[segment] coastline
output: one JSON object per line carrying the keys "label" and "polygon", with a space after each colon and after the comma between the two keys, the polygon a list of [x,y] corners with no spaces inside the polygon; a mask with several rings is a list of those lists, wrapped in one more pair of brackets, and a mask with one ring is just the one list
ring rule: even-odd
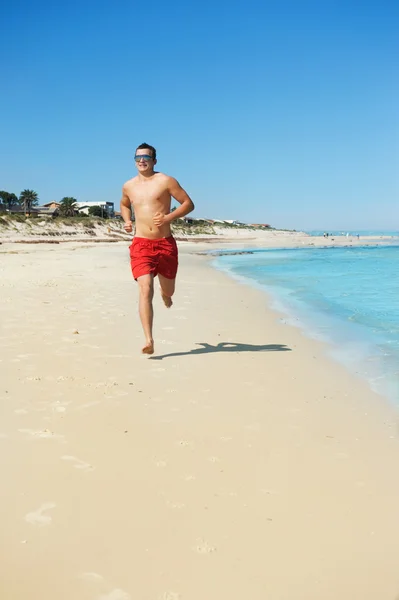
{"label": "coastline", "polygon": [[1,282],[4,307],[0,441],[5,492],[2,497],[3,532],[0,548],[3,570],[0,581],[4,596],[19,600],[33,596],[48,600],[92,599],[199,600],[278,598],[316,600],[395,598],[399,590],[397,574],[399,481],[394,477],[399,459],[397,412],[384,399],[326,355],[324,343],[306,338],[299,329],[280,323],[263,292],[242,285],[210,266],[207,257],[197,256],[198,244],[180,243],[181,264],[174,308],[167,312],[156,296],[156,355],[148,360],[139,353],[142,335],[136,313],[137,292],[130,275],[126,242],[109,245],[21,246],[2,260]]}
{"label": "coastline", "polygon": [[[270,307],[278,313],[281,321],[298,328],[309,338],[323,341],[326,346],[326,351],[330,357],[342,364],[351,372],[363,378],[373,390],[388,398],[395,406],[399,408],[399,395],[398,380],[396,374],[394,348],[390,346],[391,340],[376,333],[375,327],[365,327],[356,322],[356,319],[335,312],[328,307],[328,292],[324,310],[305,295],[304,290],[300,291],[295,287],[295,276],[291,286],[274,281],[273,270],[266,278],[260,273],[252,272],[253,259],[258,265],[261,256],[281,256],[280,250],[290,253],[290,257],[296,256],[300,262],[299,248],[288,248],[280,249],[268,248],[234,249],[224,248],[215,250],[204,249],[197,253],[208,258],[212,266],[231,277],[242,285],[254,287],[264,293]],[[323,255],[317,252],[312,254],[312,249],[306,248],[302,252],[309,258]],[[368,251],[376,250],[382,246],[366,246],[356,246],[358,250]],[[342,251],[349,247],[345,246],[334,255],[339,264]],[[321,251],[326,259],[330,255],[325,253],[326,248],[322,246]],[[395,246],[385,246],[386,250],[399,248]],[[244,255],[243,259],[234,259],[240,255]],[[329,275],[334,279],[333,270]],[[361,303],[362,299],[358,297],[357,302]],[[374,281],[378,288],[379,283]]]}
{"label": "coastline", "polygon": [[[199,233],[202,228],[179,225],[172,227],[172,232],[177,241],[186,244],[203,245],[218,248],[228,248],[233,245],[238,248],[269,248],[334,247],[368,245],[386,245],[399,244],[399,236],[383,235],[337,236],[313,236],[305,232],[268,229],[257,229],[253,228],[220,226],[208,227],[209,232]],[[3,219],[0,214],[0,245],[5,246],[12,244],[52,244],[73,243],[77,244],[98,243],[123,243],[132,239],[132,235],[125,232],[121,221],[115,220],[94,220],[84,219],[77,222],[72,219],[65,219],[61,222],[49,220],[28,219],[23,222]]]}

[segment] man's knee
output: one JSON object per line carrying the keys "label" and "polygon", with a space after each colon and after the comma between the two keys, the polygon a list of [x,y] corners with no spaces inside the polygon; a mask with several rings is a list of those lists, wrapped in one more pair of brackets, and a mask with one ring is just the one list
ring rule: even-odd
{"label": "man's knee", "polygon": [[153,281],[148,279],[144,279],[146,280],[139,281],[139,286],[140,294],[143,298],[147,299],[151,299],[153,296]]}
{"label": "man's knee", "polygon": [[159,280],[162,293],[169,297],[173,296],[173,295],[175,291],[175,279],[168,279],[164,277],[159,277]]}
{"label": "man's knee", "polygon": [[171,284],[167,286],[161,286],[161,291],[167,296],[172,297],[175,291],[175,285],[173,284]]}

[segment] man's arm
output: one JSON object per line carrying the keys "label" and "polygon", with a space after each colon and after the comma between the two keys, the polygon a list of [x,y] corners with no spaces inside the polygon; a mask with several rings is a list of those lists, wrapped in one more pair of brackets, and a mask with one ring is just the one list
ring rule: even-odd
{"label": "man's arm", "polygon": [[130,202],[129,196],[128,196],[124,185],[122,189],[122,196],[120,206],[121,215],[125,223],[124,227],[127,232],[131,232],[133,228],[132,221],[131,203]]}
{"label": "man's arm", "polygon": [[171,195],[181,206],[172,212],[165,216],[165,220],[168,222],[181,218],[185,216],[194,210],[195,206],[191,199],[187,193],[174,178],[170,177],[168,183],[168,190]]}

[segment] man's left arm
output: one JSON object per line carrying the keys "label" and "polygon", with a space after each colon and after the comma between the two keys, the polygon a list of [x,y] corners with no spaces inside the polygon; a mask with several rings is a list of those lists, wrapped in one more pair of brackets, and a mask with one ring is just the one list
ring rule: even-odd
{"label": "man's left arm", "polygon": [[176,220],[185,216],[194,210],[195,206],[191,199],[187,193],[180,185],[177,180],[171,177],[168,183],[168,190],[172,197],[181,205],[172,212],[165,216],[165,219],[169,222]]}
{"label": "man's left arm", "polygon": [[171,196],[180,203],[181,206],[168,214],[158,212],[153,216],[153,221],[156,226],[161,226],[183,217],[194,210],[195,206],[191,199],[186,192],[174,178],[168,177],[167,189]]}

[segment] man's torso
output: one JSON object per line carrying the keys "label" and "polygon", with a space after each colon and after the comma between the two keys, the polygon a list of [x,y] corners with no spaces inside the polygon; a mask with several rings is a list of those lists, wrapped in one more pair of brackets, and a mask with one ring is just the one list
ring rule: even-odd
{"label": "man's torso", "polygon": [[154,215],[158,212],[169,215],[171,203],[171,196],[168,190],[168,177],[161,173],[155,173],[152,177],[142,181],[137,176],[127,182],[124,187],[130,201],[135,217],[135,236],[151,239],[157,239],[167,237],[171,234],[170,225],[166,224],[159,227],[155,225],[153,221]]}

